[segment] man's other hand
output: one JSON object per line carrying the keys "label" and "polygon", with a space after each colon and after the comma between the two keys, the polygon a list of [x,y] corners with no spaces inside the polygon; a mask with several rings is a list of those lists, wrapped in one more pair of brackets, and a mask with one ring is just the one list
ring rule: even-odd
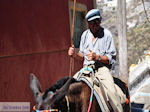
{"label": "man's other hand", "polygon": [[96,59],[96,53],[95,53],[91,51],[89,52],[91,53],[87,54],[88,60],[91,60],[89,61],[94,60]]}
{"label": "man's other hand", "polygon": [[75,53],[75,48],[73,47],[69,47],[68,54],[69,56],[73,56]]}

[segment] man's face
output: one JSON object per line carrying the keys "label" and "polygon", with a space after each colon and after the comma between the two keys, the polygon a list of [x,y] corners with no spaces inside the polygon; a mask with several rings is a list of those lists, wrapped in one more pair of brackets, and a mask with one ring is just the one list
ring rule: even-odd
{"label": "man's face", "polygon": [[101,24],[100,19],[95,19],[91,21],[88,21],[88,24],[89,28],[93,34],[97,33],[97,31],[98,31],[100,27],[100,22]]}

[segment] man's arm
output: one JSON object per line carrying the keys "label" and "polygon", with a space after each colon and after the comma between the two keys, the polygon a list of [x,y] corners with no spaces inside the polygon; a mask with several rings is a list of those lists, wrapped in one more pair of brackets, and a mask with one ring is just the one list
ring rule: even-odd
{"label": "man's arm", "polygon": [[80,53],[76,48],[72,47],[70,47],[68,51],[68,55],[75,58],[76,59],[81,60],[82,62],[83,58],[83,54]]}
{"label": "man's arm", "polygon": [[107,56],[97,55],[96,56],[95,60],[102,62],[106,64],[109,64],[109,60]]}
{"label": "man's arm", "polygon": [[109,30],[107,36],[108,34],[107,39],[107,43],[106,44],[105,51],[106,51],[104,55],[108,57],[110,65],[111,64],[115,63],[115,58],[113,57],[116,57],[116,52],[117,54],[114,42],[112,35],[110,31]]}

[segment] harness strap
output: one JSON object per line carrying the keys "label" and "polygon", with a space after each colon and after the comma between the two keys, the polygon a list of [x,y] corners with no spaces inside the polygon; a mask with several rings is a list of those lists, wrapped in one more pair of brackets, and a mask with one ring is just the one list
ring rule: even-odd
{"label": "harness strap", "polygon": [[94,89],[92,88],[91,92],[90,101],[88,108],[88,111],[86,112],[90,112],[92,104],[93,98]]}

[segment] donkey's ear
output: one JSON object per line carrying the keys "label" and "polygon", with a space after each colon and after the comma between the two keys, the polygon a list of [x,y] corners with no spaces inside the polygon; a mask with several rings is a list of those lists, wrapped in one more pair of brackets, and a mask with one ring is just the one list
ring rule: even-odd
{"label": "donkey's ear", "polygon": [[41,92],[41,86],[39,81],[35,75],[31,73],[30,76],[30,87],[33,93],[35,98],[37,98],[37,97]]}
{"label": "donkey's ear", "polygon": [[70,85],[71,84],[77,81],[73,78],[69,78],[65,84],[62,86],[64,87],[62,87],[58,90],[51,96],[49,100],[53,102],[52,104],[53,104],[57,103],[63,99],[68,92]]}

